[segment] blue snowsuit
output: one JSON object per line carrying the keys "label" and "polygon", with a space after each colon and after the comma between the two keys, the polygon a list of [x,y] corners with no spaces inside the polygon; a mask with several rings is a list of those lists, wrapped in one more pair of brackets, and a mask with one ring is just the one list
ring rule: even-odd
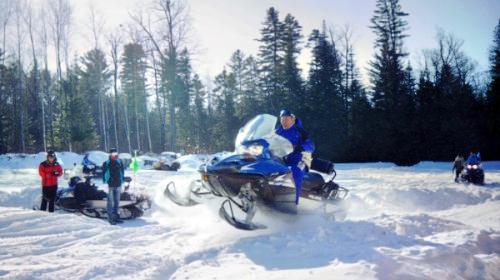
{"label": "blue snowsuit", "polygon": [[89,156],[90,155],[86,154],[83,159],[83,162],[82,163],[84,166],[89,165],[97,165],[93,162],[88,158]]}
{"label": "blue snowsuit", "polygon": [[471,165],[479,164],[481,161],[480,154],[478,153],[476,154],[472,153],[468,158],[466,162],[466,164]]}
{"label": "blue snowsuit", "polygon": [[302,159],[302,151],[304,151],[312,153],[314,150],[314,146],[313,142],[309,138],[308,133],[303,129],[301,121],[297,118],[295,124],[290,127],[289,129],[285,129],[281,126],[274,131],[279,135],[287,139],[292,143],[294,150],[293,152],[284,157],[285,164],[291,168],[294,181],[296,189],[296,195],[295,202],[297,205],[300,195],[302,182],[305,172],[298,166]]}

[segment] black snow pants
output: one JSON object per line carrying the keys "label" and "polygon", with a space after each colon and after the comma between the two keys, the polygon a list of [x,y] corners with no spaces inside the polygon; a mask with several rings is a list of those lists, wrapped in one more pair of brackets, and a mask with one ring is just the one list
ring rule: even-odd
{"label": "black snow pants", "polygon": [[55,186],[46,186],[42,187],[42,192],[41,211],[45,211],[47,208],[47,202],[49,207],[49,212],[54,212],[54,205],[57,192],[57,185]]}
{"label": "black snow pants", "polygon": [[461,173],[463,169],[464,168],[457,168],[455,171],[455,176],[456,174],[455,180],[458,180]]}

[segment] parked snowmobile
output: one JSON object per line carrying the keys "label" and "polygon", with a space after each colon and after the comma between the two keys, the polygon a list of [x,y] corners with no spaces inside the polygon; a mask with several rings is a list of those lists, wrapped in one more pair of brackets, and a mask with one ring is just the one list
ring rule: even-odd
{"label": "parked snowmobile", "polygon": [[[293,151],[293,146],[288,140],[274,133],[277,118],[271,115],[263,114],[256,117],[250,121],[240,130],[235,142],[235,153],[223,159],[214,158],[211,162],[200,166],[201,181],[190,184],[190,194],[186,197],[179,195],[173,182],[168,183],[163,194],[180,206],[191,206],[200,203],[204,197],[215,196],[225,198],[219,209],[219,215],[233,226],[240,229],[251,230],[262,227],[251,222],[258,209],[268,208],[281,212],[294,214],[298,212],[321,208],[327,209],[328,206],[337,204],[347,196],[348,190],[340,186],[333,181],[336,175],[333,164],[327,161],[317,159],[312,163],[312,168],[330,175],[331,179],[325,180],[321,174],[314,172],[308,172],[304,177],[298,207],[295,203],[295,187],[293,182],[291,170],[283,163],[283,157]],[[237,218],[234,209],[240,209],[245,214],[243,218]]]}
{"label": "parked snowmobile", "polygon": [[180,168],[180,164],[177,160],[178,158],[178,154],[171,152],[162,152],[160,155],[159,160],[153,164],[153,168],[156,170],[172,171],[176,171]]}
{"label": "parked snowmobile", "polygon": [[484,183],[484,171],[480,163],[476,163],[478,164],[468,164],[466,165],[464,170],[461,175],[462,181],[467,182],[478,185],[483,185]]}
{"label": "parked snowmobile", "polygon": [[[69,212],[79,212],[87,216],[94,218],[100,218],[107,219],[107,196],[106,192],[99,190],[95,185],[91,183],[91,176],[86,176],[84,181],[76,176],[70,179],[68,187],[58,190],[55,203],[56,209],[60,209]],[[120,219],[133,219],[142,216],[144,211],[151,207],[151,201],[147,195],[143,194],[136,194],[129,191],[131,177],[125,177],[125,184],[124,191],[120,194],[119,215]],[[36,210],[39,206],[38,201],[43,198],[41,196],[36,203],[34,209]]]}

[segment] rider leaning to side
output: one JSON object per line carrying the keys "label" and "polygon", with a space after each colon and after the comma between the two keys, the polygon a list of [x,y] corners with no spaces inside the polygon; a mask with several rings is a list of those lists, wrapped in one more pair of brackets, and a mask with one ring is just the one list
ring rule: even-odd
{"label": "rider leaning to side", "polygon": [[312,159],[312,153],[314,150],[314,144],[309,138],[308,134],[304,129],[300,120],[287,109],[283,109],[280,113],[280,120],[281,126],[277,128],[275,133],[287,139],[292,143],[294,150],[284,158],[285,164],[291,168],[296,189],[295,204],[298,204],[301,190],[302,182],[305,172],[305,168],[306,166],[310,167]]}

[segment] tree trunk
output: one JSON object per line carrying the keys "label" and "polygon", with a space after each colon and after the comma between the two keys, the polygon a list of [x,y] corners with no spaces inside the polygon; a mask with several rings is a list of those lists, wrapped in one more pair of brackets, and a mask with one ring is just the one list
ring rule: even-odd
{"label": "tree trunk", "polygon": [[125,103],[123,107],[124,108],[125,120],[125,126],[127,142],[128,146],[128,150],[131,155],[132,153],[131,143],[130,134],[130,127],[129,125],[128,110],[127,108],[128,106],[126,98],[124,103]]}
{"label": "tree trunk", "polygon": [[148,139],[149,151],[152,152],[152,146],[150,130],[148,109],[147,105],[147,101],[146,99],[145,106],[145,110],[146,123],[147,135]]}
{"label": "tree trunk", "polygon": [[100,111],[101,119],[102,135],[104,146],[104,150],[107,151],[109,150],[108,147],[106,130],[105,123],[104,104],[102,96],[100,96],[99,99]]}
{"label": "tree trunk", "polygon": [[25,103],[24,84],[22,65],[21,58],[22,60],[21,51],[21,33],[20,18],[19,20],[20,14],[18,10],[16,13],[16,22],[17,40],[18,62],[18,86],[19,94],[21,102],[19,109],[17,112],[20,116],[20,140],[22,152],[24,153],[26,152],[25,137],[24,133],[25,133],[24,113],[26,105]]}
{"label": "tree trunk", "polygon": [[158,83],[158,70],[156,61],[155,56],[153,51],[151,51],[152,60],[153,64],[154,75],[155,89],[156,103],[158,111],[159,120],[160,126],[160,150],[163,151],[165,147],[164,146],[165,121],[165,117],[163,113],[164,112],[162,104],[161,105],[160,91]]}
{"label": "tree trunk", "polygon": [[115,142],[115,147],[119,150],[119,146],[117,132],[117,116],[116,112],[118,108],[118,97],[117,82],[118,68],[116,59],[113,59],[114,67],[113,75],[114,83],[114,102],[112,102],[113,125]]}
{"label": "tree trunk", "polygon": [[134,114],[136,130],[135,133],[136,131],[137,148],[140,152],[141,150],[140,133],[139,126],[137,102],[137,97],[134,103]]}

